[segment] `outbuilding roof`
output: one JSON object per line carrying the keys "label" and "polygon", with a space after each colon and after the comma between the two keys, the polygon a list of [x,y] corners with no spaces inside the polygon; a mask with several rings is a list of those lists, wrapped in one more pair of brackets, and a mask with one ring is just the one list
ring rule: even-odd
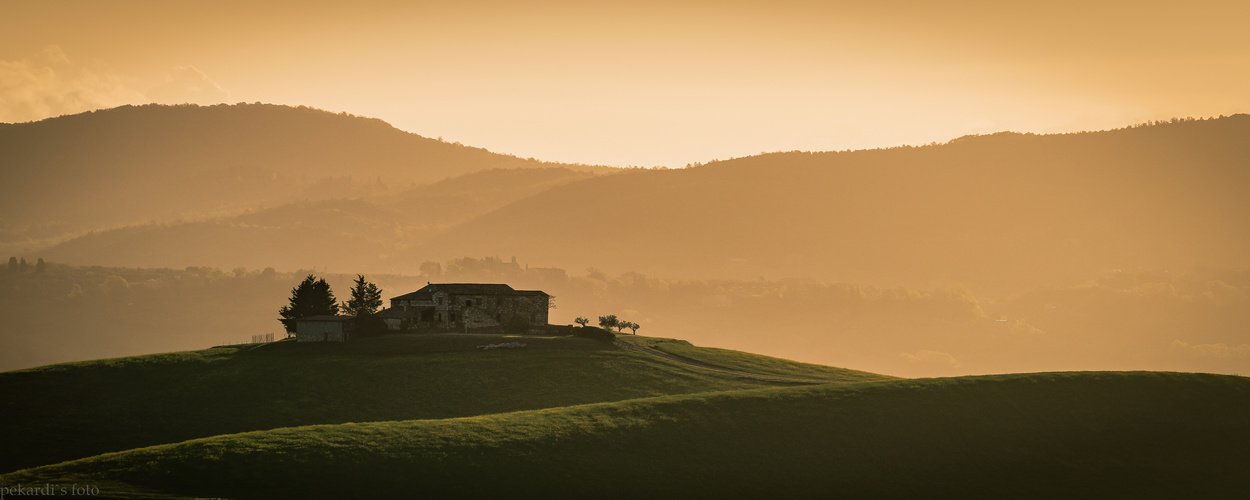
{"label": "outbuilding roof", "polygon": [[337,322],[346,321],[352,319],[352,316],[338,315],[315,315],[313,316],[308,316],[296,319],[297,322],[304,321],[314,321]]}

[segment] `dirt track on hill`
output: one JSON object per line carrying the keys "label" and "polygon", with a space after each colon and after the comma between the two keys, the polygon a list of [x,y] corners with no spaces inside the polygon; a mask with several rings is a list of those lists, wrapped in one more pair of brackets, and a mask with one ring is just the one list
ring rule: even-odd
{"label": "dirt track on hill", "polygon": [[794,378],[780,376],[759,374],[728,369],[699,362],[653,349],[637,345],[620,340],[614,340],[615,344],[624,349],[631,350],[685,365],[739,377],[771,382],[815,385],[832,383],[831,381],[814,379]]}

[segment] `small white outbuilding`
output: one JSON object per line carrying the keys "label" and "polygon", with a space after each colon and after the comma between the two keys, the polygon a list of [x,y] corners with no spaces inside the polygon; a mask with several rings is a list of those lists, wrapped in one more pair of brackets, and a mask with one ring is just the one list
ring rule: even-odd
{"label": "small white outbuilding", "polygon": [[296,342],[316,342],[333,341],[342,342],[348,339],[352,316],[332,315],[318,315],[301,318],[296,321]]}

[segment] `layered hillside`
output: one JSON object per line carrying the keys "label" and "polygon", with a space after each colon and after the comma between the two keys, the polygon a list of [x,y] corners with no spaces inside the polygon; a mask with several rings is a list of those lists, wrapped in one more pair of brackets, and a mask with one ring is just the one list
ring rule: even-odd
{"label": "layered hillside", "polygon": [[409,254],[444,258],[467,254],[508,254],[533,263],[577,269],[593,266],[611,273],[638,271],[650,275],[681,277],[804,277],[830,282],[923,286],[963,283],[983,292],[1024,292],[1036,286],[1068,284],[1108,270],[1189,270],[1197,266],[1243,269],[1250,265],[1250,187],[1250,114],[1217,119],[1166,123],[1112,131],[1043,136],[1008,133],[962,138],[943,145],[846,152],[766,154],[678,170],[636,172],[573,183],[520,201],[455,228]]}
{"label": "layered hillside", "polygon": [[127,224],[170,221],[236,213],[249,208],[278,205],[282,203],[374,194],[488,169],[552,167],[561,165],[514,157],[410,134],[379,120],[300,107],[242,103],[234,105],[128,106],[19,124],[0,124],[0,165],[4,165],[5,182],[0,185],[0,235],[4,241],[42,241],[81,231]]}
{"label": "layered hillside", "polygon": [[[358,195],[358,201],[291,205],[278,211],[305,217],[236,216],[183,224],[157,224],[90,235],[45,252],[57,261],[119,265],[275,266],[282,270],[315,265],[416,274],[421,263],[475,255],[507,255],[541,266],[684,278],[772,279],[798,277],[828,282],[931,287],[964,284],[984,294],[1022,293],[1039,286],[1075,284],[1107,271],[1188,271],[1197,267],[1243,269],[1250,265],[1250,201],[1241,194],[1250,190],[1250,116],[1163,123],[1111,131],[1056,135],[997,134],[962,138],[943,145],[843,152],[767,154],[676,170],[636,170],[601,178],[565,169],[551,179],[501,172],[402,191],[370,191],[369,183],[327,182],[325,193],[313,194],[291,176],[347,176],[416,182],[493,165],[536,166],[540,164],[411,136],[377,121],[299,109],[258,106],[122,109],[95,113],[184,113],[232,116],[254,128],[291,129],[281,137],[319,137],[317,144],[349,143],[348,153],[299,146],[291,141],[254,141],[231,157],[236,146],[211,148],[187,164],[163,158],[204,149],[190,136],[213,135],[199,129],[155,137],[152,149],[123,152],[96,146],[90,156],[104,158],[93,173],[132,179],[122,191],[86,189],[80,202],[54,202],[76,190],[20,195],[45,198],[22,207],[101,207],[98,218],[154,196],[175,203],[223,204]],[[199,165],[186,171],[222,172],[208,166],[243,162],[247,156],[247,172],[267,172],[246,188],[175,180],[151,165]],[[345,132],[335,138],[302,132],[321,120],[385,133],[366,141]],[[289,117],[293,125],[245,117],[248,113]],[[274,250],[263,259],[231,250],[243,247]],[[68,179],[80,178],[69,163],[57,167]],[[130,155],[149,167],[130,167]],[[299,167],[266,170],[269,163]],[[308,222],[316,214],[333,223]]]}
{"label": "layered hillside", "polygon": [[349,199],[343,198],[288,203],[232,216],[190,222],[136,225],[84,235],[39,251],[40,256],[61,262],[118,266],[182,268],[188,266],[211,266],[229,269],[240,267],[293,269],[318,267],[373,272],[394,268],[387,258],[424,242],[447,229],[515,201],[558,186],[593,177],[594,173],[562,167],[484,170],[394,192]]}

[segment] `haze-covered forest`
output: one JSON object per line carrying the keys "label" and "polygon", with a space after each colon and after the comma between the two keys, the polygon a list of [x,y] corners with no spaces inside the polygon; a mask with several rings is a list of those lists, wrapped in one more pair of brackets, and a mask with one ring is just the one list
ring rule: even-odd
{"label": "haze-covered forest", "polygon": [[[1023,293],[1037,286],[1075,284],[1110,269],[1184,272],[1196,266],[1243,268],[1250,259],[1250,181],[1250,115],[1220,119],[1176,122],[1105,132],[1041,136],[1007,133],[962,138],[943,145],[846,152],[768,154],[669,171],[637,171],[568,184],[480,217],[412,250],[417,255],[503,254],[580,269],[593,266],[612,272],[640,271],[662,276],[759,278],[805,277],[822,281],[921,287],[963,285],[992,293]],[[592,252],[581,251],[588,239],[601,241]]]}
{"label": "haze-covered forest", "polygon": [[[543,289],[556,296],[551,322],[570,325],[574,317],[614,314],[642,325],[639,334],[677,335],[692,342],[904,376],[930,376],[1048,370],[1139,369],[1244,373],[1250,370],[1250,348],[1245,337],[1246,318],[1250,318],[1250,272],[1203,270],[1187,273],[1109,273],[1075,286],[1043,287],[1024,294],[998,298],[981,296],[964,287],[921,289],[794,280],[760,281],[659,279],[632,272],[613,277],[593,269],[585,273],[534,267],[490,257],[424,263],[427,274],[414,276],[370,275],[383,289],[384,298],[413,291],[428,282],[507,282],[518,288]],[[283,336],[276,312],[297,282],[313,270],[282,272],[241,268],[230,271],[200,267],[172,270],[48,264],[44,272],[31,267],[0,271],[0,317],[5,331],[24,333],[0,338],[0,371],[74,359],[191,349],[211,345],[249,342],[252,334]],[[345,299],[353,274],[324,275],[341,301]]]}
{"label": "haze-covered forest", "polygon": [[460,176],[382,196],[305,201],[249,211],[240,215],[172,224],[151,223],[86,234],[44,251],[50,258],[68,262],[98,262],[112,265],[184,267],[190,262],[226,268],[242,266],[264,268],[281,261],[311,268],[328,266],[332,269],[395,270],[415,271],[415,266],[405,264],[399,255],[416,242],[425,241],[458,224],[522,198],[564,184],[596,175],[561,167],[518,169],[493,169]]}
{"label": "haze-covered forest", "polygon": [[301,107],[242,103],[234,105],[196,106],[131,105],[19,124],[0,124],[0,160],[5,166],[6,181],[0,185],[0,248],[31,248],[89,231],[136,224],[201,220],[290,203],[393,193],[446,178],[491,169],[563,167],[603,172],[606,168],[550,163],[500,154],[404,132],[380,120]]}
{"label": "haze-covered forest", "polygon": [[0,162],[9,166],[0,209],[0,246],[11,256],[50,263],[40,272],[31,267],[0,271],[1,369],[247,341],[252,334],[280,332],[275,314],[292,287],[310,271],[327,277],[341,299],[355,273],[366,273],[390,298],[434,281],[488,281],[544,290],[557,297],[552,322],[567,325],[575,317],[615,314],[643,325],[639,332],[818,363],[905,376],[1081,369],[1143,369],[1246,373],[1250,367],[1250,233],[1250,140],[1250,116],[1174,120],[1103,132],[1055,135],[1000,133],[923,146],[861,151],[772,153],[669,170],[619,169],[526,160],[401,132],[378,120],[307,109],[259,105],[127,107],[0,127]]}

